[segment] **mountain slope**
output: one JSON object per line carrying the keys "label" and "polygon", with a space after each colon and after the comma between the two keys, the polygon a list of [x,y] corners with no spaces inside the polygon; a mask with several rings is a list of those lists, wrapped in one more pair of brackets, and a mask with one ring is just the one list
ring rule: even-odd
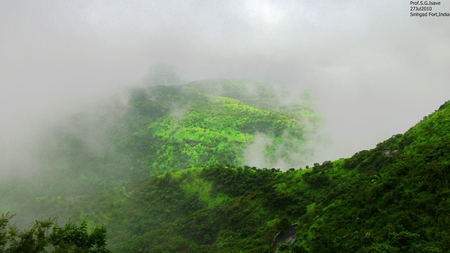
{"label": "mountain slope", "polygon": [[[70,217],[74,220],[86,220],[90,223],[103,223],[108,231],[108,246],[114,252],[272,252],[278,248],[278,252],[446,252],[450,250],[449,186],[450,152],[450,102],[444,103],[440,108],[403,134],[395,135],[370,150],[360,151],[350,158],[314,164],[312,168],[289,169],[285,172],[270,167],[282,161],[293,165],[307,155],[305,147],[310,129],[315,127],[320,121],[307,100],[289,107],[283,106],[267,85],[235,81],[213,81],[209,80],[178,86],[157,86],[131,90],[128,106],[119,108],[121,113],[111,118],[108,128],[100,124],[106,117],[94,117],[103,131],[90,131],[94,121],[83,115],[75,117],[70,123],[71,128],[59,130],[45,158],[44,178],[31,183],[18,180],[2,185],[2,211],[14,210],[21,217],[36,219],[58,217],[63,221]],[[244,167],[247,150],[257,146],[266,168]],[[215,83],[218,88],[213,88],[206,83]]]}
{"label": "mountain slope", "polygon": [[289,164],[296,162],[289,156],[289,152],[303,152],[306,158],[306,145],[308,134],[305,129],[318,130],[320,119],[310,106],[306,105],[308,101],[300,102],[287,106],[282,106],[272,87],[266,84],[245,81],[209,80],[196,82],[180,86],[157,86],[146,89],[133,90],[130,102],[131,107],[122,122],[126,122],[123,137],[112,140],[122,152],[128,154],[133,162],[133,173],[139,178],[152,174],[185,168],[215,164],[229,164],[241,166],[245,163],[245,151],[251,143],[255,142],[256,138],[262,136],[268,142],[258,155],[267,157],[266,162],[273,165],[282,162]]}
{"label": "mountain slope", "polygon": [[[450,126],[450,103],[448,102],[402,135],[397,135],[377,145],[374,149],[358,152],[353,157],[315,165],[308,169],[283,172],[274,169],[238,168],[231,166],[213,166],[169,173],[130,186],[130,195],[111,215],[111,229],[123,229],[130,240],[119,243],[120,239],[112,236],[110,242],[122,252],[272,252],[275,247],[277,233],[292,230],[292,223],[296,224],[296,243],[292,245],[278,245],[280,252],[447,252],[450,248],[450,201],[449,197],[450,145],[448,141]],[[120,219],[124,221],[119,227],[113,222]]]}
{"label": "mountain slope", "polygon": [[[41,146],[41,161],[36,162],[36,167],[41,167],[40,174],[34,176],[32,182],[18,178],[1,185],[2,199],[1,212],[17,212],[18,224],[24,227],[32,226],[35,219],[44,219],[57,216],[62,223],[68,219],[109,224],[112,217],[110,209],[124,202],[130,194],[128,183],[145,179],[149,176],[192,167],[225,164],[243,166],[250,150],[252,157],[258,156],[272,166],[281,163],[288,165],[304,160],[310,150],[307,146],[308,138],[320,125],[320,118],[314,111],[307,98],[288,105],[277,96],[271,85],[242,80],[205,80],[184,85],[168,86],[155,86],[131,89],[126,95],[126,103],[119,103],[120,99],[105,102],[97,107],[91,107],[71,115],[59,125],[49,127]],[[291,156],[301,152],[303,156]]]}

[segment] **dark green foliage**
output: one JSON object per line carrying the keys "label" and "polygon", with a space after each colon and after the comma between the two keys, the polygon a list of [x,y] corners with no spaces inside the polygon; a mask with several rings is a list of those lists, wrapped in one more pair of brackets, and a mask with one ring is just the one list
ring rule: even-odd
{"label": "dark green foliage", "polygon": [[[113,221],[121,219],[122,227],[118,228],[126,232],[134,239],[115,249],[121,252],[131,252],[132,244],[144,243],[139,249],[133,248],[133,252],[154,252],[154,247],[160,246],[168,238],[172,238],[171,246],[163,248],[168,252],[229,252],[233,249],[244,249],[250,251],[257,249],[265,251],[270,250],[270,242],[276,233],[289,227],[291,223],[290,219],[280,208],[287,205],[282,201],[294,201],[282,192],[275,193],[274,185],[283,181],[283,173],[278,170],[259,170],[250,167],[240,168],[216,165],[200,170],[179,171],[173,175],[169,173],[162,176],[153,177],[135,186],[134,194],[129,198],[134,201],[128,201],[122,206],[122,211],[115,214]],[[206,187],[210,190],[202,192],[190,192],[190,188],[184,188],[190,184],[196,184],[198,188]],[[110,243],[117,246],[120,239],[112,235]],[[266,227],[268,220],[276,221]],[[145,213],[145,216],[136,216],[137,213]],[[277,194],[278,198],[270,199]],[[128,210],[125,216],[123,210]],[[263,192],[269,193],[267,197]]]}
{"label": "dark green foliage", "polygon": [[90,234],[87,229],[87,224],[84,220],[79,227],[70,222],[61,227],[52,220],[42,221],[36,221],[33,227],[29,230],[21,231],[14,226],[7,226],[13,215],[6,214],[2,214],[0,218],[0,252],[11,253],[40,253],[44,252],[63,253],[71,252],[76,253],[106,253],[110,252],[106,247],[106,229],[102,226],[97,226]]}
{"label": "dark green foliage", "polygon": [[330,183],[329,180],[328,176],[322,174],[318,174],[308,173],[309,174],[304,174],[303,179],[311,188],[318,188],[326,186]]}

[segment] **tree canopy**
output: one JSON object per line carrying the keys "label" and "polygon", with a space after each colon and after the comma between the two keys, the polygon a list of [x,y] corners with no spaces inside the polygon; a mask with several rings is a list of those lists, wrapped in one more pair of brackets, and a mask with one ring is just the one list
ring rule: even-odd
{"label": "tree canopy", "polygon": [[95,227],[93,231],[89,232],[86,221],[84,221],[78,226],[69,221],[63,226],[59,226],[54,220],[36,221],[34,225],[31,229],[23,231],[19,230],[15,225],[10,225],[9,222],[14,215],[7,213],[0,216],[0,252],[9,253],[42,253],[46,252],[59,253],[106,253],[110,252],[106,247],[106,229],[102,226]]}

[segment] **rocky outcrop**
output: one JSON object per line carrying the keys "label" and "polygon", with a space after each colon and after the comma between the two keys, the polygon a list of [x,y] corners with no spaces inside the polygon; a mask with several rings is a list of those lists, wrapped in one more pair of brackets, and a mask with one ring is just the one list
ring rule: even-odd
{"label": "rocky outcrop", "polygon": [[294,244],[296,240],[297,226],[297,224],[293,224],[288,230],[279,232],[275,235],[271,245],[275,252],[278,252],[278,245],[279,243],[290,244]]}

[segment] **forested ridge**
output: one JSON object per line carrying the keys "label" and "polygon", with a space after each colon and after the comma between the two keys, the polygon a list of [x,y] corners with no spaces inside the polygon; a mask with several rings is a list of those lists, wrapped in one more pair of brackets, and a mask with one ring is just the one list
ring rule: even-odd
{"label": "forested ridge", "polygon": [[[450,102],[443,104],[440,108],[403,134],[398,134],[370,149],[357,152],[352,157],[318,163],[306,168],[294,167],[285,171],[272,167],[278,163],[294,164],[308,154],[306,149],[312,129],[319,128],[321,119],[313,109],[306,93],[300,102],[285,106],[268,85],[244,81],[209,80],[174,86],[157,86],[133,89],[130,93],[128,104],[106,129],[108,148],[95,150],[75,132],[60,129],[44,160],[46,176],[37,184],[23,185],[21,179],[11,180],[9,184],[2,184],[2,212],[17,212],[15,219],[30,226],[25,217],[44,220],[49,217],[59,217],[58,221],[74,220],[104,226],[107,232],[107,248],[114,252],[275,252],[350,252],[446,252],[450,250],[449,182],[450,158]],[[268,140],[261,151],[267,165],[265,169],[245,165],[244,154],[253,141],[261,135]],[[277,239],[295,229],[295,244],[278,243]],[[82,115],[72,122],[82,128],[86,125]]]}
{"label": "forested ridge", "polygon": [[279,244],[279,252],[446,252],[450,250],[449,237],[449,175],[450,163],[448,159],[449,117],[450,103],[446,102],[439,110],[424,119],[404,134],[395,135],[370,150],[360,151],[350,158],[314,164],[313,168],[293,169],[283,172],[276,169],[226,166],[213,166],[174,172],[151,178],[135,186],[133,201],[124,205],[135,206],[131,210],[147,210],[156,224],[164,223],[164,229],[160,230],[142,220],[127,223],[130,227],[129,231],[147,231],[143,234],[134,233],[136,241],[133,245],[139,245],[138,241],[145,242],[141,252],[272,252],[275,246],[273,242],[276,234],[287,230],[294,224],[297,230],[296,241],[293,245]]}

